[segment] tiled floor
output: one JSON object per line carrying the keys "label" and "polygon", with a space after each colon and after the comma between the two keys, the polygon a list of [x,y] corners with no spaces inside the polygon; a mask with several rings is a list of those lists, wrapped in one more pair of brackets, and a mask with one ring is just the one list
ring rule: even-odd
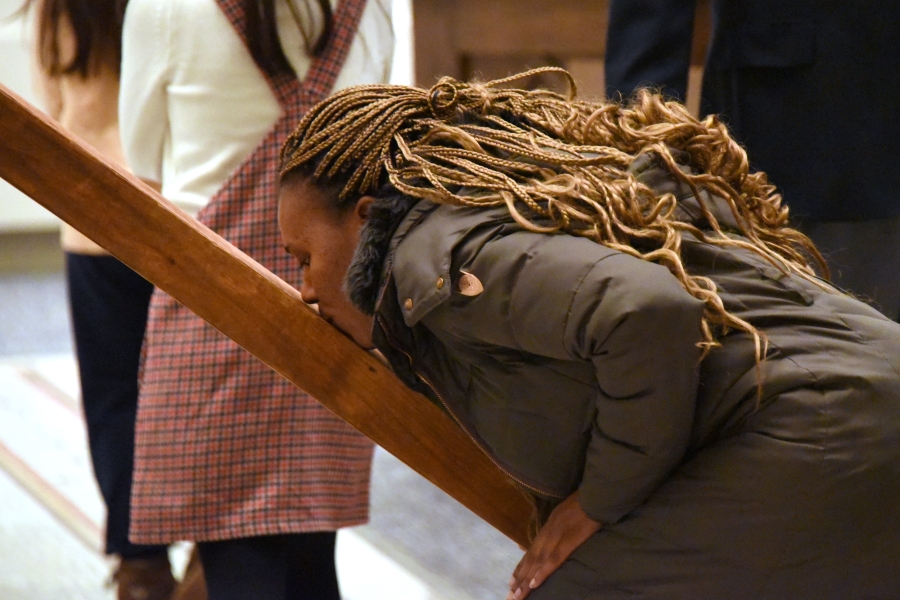
{"label": "tiled floor", "polygon": [[3,505],[0,509],[0,598],[7,600],[45,600],[55,599],[90,600],[111,600],[114,596],[103,584],[108,576],[109,566],[99,554],[89,549],[4,471],[0,469],[0,499]]}
{"label": "tiled floor", "polygon": [[[12,358],[0,362],[0,520],[0,596],[3,600],[112,599],[112,591],[104,585],[111,567],[101,552],[101,526],[104,509],[91,475],[82,420],[77,403],[77,379],[73,357],[66,354]],[[343,596],[348,600],[373,600],[402,598],[412,600],[439,600],[428,586],[355,532],[350,530],[339,533],[337,560]],[[187,549],[180,547],[172,551],[176,568],[183,568]]]}

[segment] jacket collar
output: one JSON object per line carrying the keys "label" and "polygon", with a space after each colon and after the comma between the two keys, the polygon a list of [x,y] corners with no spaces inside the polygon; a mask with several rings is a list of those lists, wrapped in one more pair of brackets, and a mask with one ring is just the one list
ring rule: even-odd
{"label": "jacket collar", "polygon": [[[395,269],[405,274],[403,280],[396,282],[397,293],[405,323],[411,327],[433,308],[448,298],[458,277],[451,273],[451,254],[456,244],[475,227],[488,221],[511,221],[505,207],[480,208],[442,205],[397,193],[380,199],[373,208],[372,215],[363,228],[354,257],[345,279],[345,289],[354,305],[366,314],[373,315],[384,300],[384,290]],[[688,185],[674,177],[662,164],[658,156],[649,153],[637,157],[629,168],[639,181],[649,186],[658,194],[672,193],[677,199],[676,217],[701,229],[710,228],[697,199]],[[701,200],[723,229],[739,232],[739,227],[728,202],[701,189]]]}
{"label": "jacket collar", "polygon": [[[380,306],[387,301],[399,301],[406,326],[413,326],[432,309],[451,296],[454,283],[458,283],[459,274],[451,273],[452,250],[471,231],[481,224],[491,221],[512,221],[504,207],[485,208],[442,205],[430,201],[398,196],[379,203],[361,232],[359,243],[345,279],[345,290],[356,307],[370,315],[380,312]],[[387,298],[384,293],[395,269],[404,274],[402,281],[394,281],[397,299]]]}
{"label": "jacket collar", "polygon": [[360,233],[360,237],[350,266],[344,280],[345,291],[353,304],[364,313],[370,315],[374,314],[386,272],[390,264],[389,254],[392,249],[391,240],[395,233],[408,215],[420,215],[422,211],[422,202],[401,193],[379,198],[372,208],[370,216]]}
{"label": "jacket collar", "polygon": [[419,214],[411,212],[398,229],[391,243],[389,273],[402,273],[403,277],[395,280],[397,299],[401,304],[405,325],[412,327],[433,309],[450,298],[461,276],[458,268],[452,269],[453,250],[473,229],[487,223],[499,220],[512,221],[504,207],[488,208],[445,205],[439,205],[423,200]]}

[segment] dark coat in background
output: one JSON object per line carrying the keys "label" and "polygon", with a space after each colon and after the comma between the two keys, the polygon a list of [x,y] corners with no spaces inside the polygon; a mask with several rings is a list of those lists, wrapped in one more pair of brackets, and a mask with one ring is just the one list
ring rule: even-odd
{"label": "dark coat in background", "polygon": [[[376,318],[373,340],[401,379],[443,407],[502,468],[525,488],[553,503],[579,489],[583,510],[606,524],[531,596],[535,599],[800,600],[897,599],[900,591],[900,327],[857,300],[798,277],[788,276],[748,251],[726,250],[687,236],[682,249],[687,270],[713,279],[728,310],[764,331],[770,343],[767,358],[758,374],[751,337],[732,331],[698,366],[702,307],[666,269],[576,236],[526,232],[502,209],[439,206],[422,200],[404,216],[399,210],[388,224],[369,221],[347,280],[351,297],[373,299]],[[632,168],[640,179],[660,192],[674,192],[682,220],[700,223],[702,213],[690,192],[643,156]],[[728,207],[707,195],[705,201],[724,227],[734,226]]]}
{"label": "dark coat in background", "polygon": [[[721,114],[738,140],[748,149],[752,169],[765,171],[780,189],[793,215],[811,221],[869,220],[900,217],[900,170],[896,162],[900,152],[900,2],[891,0],[713,0],[713,32],[704,74],[701,109],[704,114]],[[606,81],[608,90],[629,95],[637,86],[658,85],[677,98],[685,99],[696,0],[612,0],[606,54]]]}

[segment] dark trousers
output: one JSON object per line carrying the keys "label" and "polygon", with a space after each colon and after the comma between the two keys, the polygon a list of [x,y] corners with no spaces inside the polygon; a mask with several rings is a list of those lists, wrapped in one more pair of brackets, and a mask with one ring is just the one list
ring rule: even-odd
{"label": "dark trousers", "polygon": [[136,545],[128,542],[129,512],[134,454],[134,438],[138,391],[137,376],[149,302],[153,286],[114,257],[66,253],[66,267],[69,301],[81,382],[82,397],[91,457],[96,478],[107,508],[106,539],[106,552],[128,558],[146,557],[166,553],[166,546]]}
{"label": "dark trousers", "polygon": [[833,283],[873,306],[891,319],[896,321],[900,315],[900,218],[861,221],[834,221],[801,223],[800,229],[810,237],[828,261]]}
{"label": "dark trousers", "polygon": [[340,600],[335,563],[335,532],[312,532],[312,533],[265,536],[199,543],[199,552],[206,579],[209,600]]}

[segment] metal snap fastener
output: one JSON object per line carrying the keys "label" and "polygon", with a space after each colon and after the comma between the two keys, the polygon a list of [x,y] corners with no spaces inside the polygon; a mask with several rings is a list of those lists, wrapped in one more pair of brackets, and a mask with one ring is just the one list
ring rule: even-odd
{"label": "metal snap fastener", "polygon": [[436,282],[436,289],[440,290],[441,289],[442,289],[444,285],[444,281],[443,277],[439,277]]}
{"label": "metal snap fastener", "polygon": [[413,301],[411,298],[407,298],[404,303],[404,308],[407,310],[411,310],[413,307]]}
{"label": "metal snap fastener", "polygon": [[460,293],[465,296],[476,296],[482,293],[484,289],[483,285],[477,277],[470,273],[462,272],[458,285]]}

